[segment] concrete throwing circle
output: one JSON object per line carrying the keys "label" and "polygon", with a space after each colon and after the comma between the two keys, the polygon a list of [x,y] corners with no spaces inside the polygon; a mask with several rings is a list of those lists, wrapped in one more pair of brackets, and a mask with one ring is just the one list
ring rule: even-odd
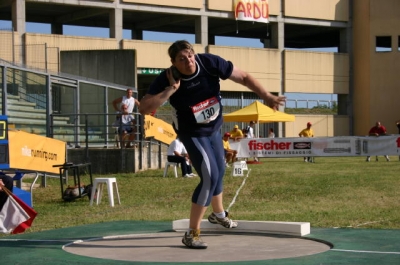
{"label": "concrete throwing circle", "polygon": [[311,255],[327,251],[332,247],[327,244],[308,239],[281,235],[240,233],[207,232],[202,232],[201,236],[202,240],[208,244],[208,249],[192,249],[188,248],[181,243],[183,232],[162,232],[160,233],[137,234],[99,238],[86,241],[77,241],[64,246],[63,249],[69,253],[96,258],[115,260],[146,262],[219,262],[250,261],[289,258]]}

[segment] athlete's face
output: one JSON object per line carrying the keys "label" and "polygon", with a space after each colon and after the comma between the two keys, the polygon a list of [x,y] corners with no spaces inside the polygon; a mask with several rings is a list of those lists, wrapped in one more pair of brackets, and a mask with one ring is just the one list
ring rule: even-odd
{"label": "athlete's face", "polygon": [[185,75],[191,75],[195,73],[196,69],[195,59],[195,55],[193,51],[188,49],[179,52],[175,58],[172,62],[173,65],[177,68],[179,72]]}

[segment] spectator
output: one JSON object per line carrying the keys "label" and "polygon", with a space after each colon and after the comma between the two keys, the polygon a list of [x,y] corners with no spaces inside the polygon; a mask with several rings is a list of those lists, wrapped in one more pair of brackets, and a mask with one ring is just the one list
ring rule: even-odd
{"label": "spectator", "polygon": [[243,134],[242,130],[240,130],[238,125],[235,125],[233,129],[231,130],[230,135],[230,139],[234,141],[240,141],[240,139],[244,138],[244,134]]}
{"label": "spectator", "polygon": [[[255,121],[250,121],[249,125],[245,128],[246,133],[244,135],[245,138],[255,138],[254,131],[254,129]],[[256,157],[255,157],[252,159],[256,162],[258,162],[258,158]]]}
{"label": "spectator", "polygon": [[135,104],[139,107],[140,107],[140,103],[137,99],[133,98],[133,90],[131,89],[127,89],[126,92],[126,96],[123,96],[112,101],[114,102],[112,102],[114,109],[118,112],[121,108],[122,104],[124,104],[126,105],[128,109],[127,110],[129,114],[132,114],[134,110]]}
{"label": "spectator", "polygon": [[247,133],[246,134],[246,138],[255,138],[254,131],[254,127],[255,123],[254,121],[250,121],[249,126],[248,125],[246,129]]}
{"label": "spectator", "polygon": [[[374,127],[372,127],[369,131],[369,136],[374,136],[378,137],[381,136],[386,135],[386,128],[378,121],[377,121]],[[388,156],[389,155],[384,155],[385,158],[388,163],[390,160]],[[366,162],[370,162],[370,156],[367,156]],[[376,156],[376,161],[378,161],[378,156]]]}
{"label": "spectator", "polygon": [[272,128],[269,129],[268,138],[275,138],[274,129]]}
{"label": "spectator", "polygon": [[[307,128],[303,129],[299,134],[299,137],[314,137],[314,134],[312,128],[311,130],[312,123],[310,122],[307,123]],[[312,157],[304,157],[304,162],[314,162]]]}
{"label": "spectator", "polygon": [[7,175],[0,175],[0,212],[8,198],[8,196],[2,189],[3,185],[4,186],[9,190],[12,192],[13,190],[13,178]]}
{"label": "spectator", "polygon": [[224,134],[222,142],[223,142],[224,151],[225,153],[226,167],[230,167],[229,164],[230,162],[233,163],[236,161],[237,151],[230,148],[229,140],[230,136],[230,133],[228,132]]}
{"label": "spectator", "polygon": [[[121,146],[125,145],[127,147],[125,148],[130,148],[134,145],[130,144],[135,140],[135,134],[134,119],[133,115],[128,112],[128,108],[127,105],[123,104],[121,106],[121,114],[117,115],[117,119],[114,123],[113,125],[114,127],[118,127],[118,135],[120,136]],[[128,142],[127,140],[128,137]]]}
{"label": "spectator", "polygon": [[213,54],[207,53],[196,54],[191,44],[183,39],[175,42],[169,47],[168,52],[172,66],[155,78],[141,102],[140,111],[142,115],[147,114],[162,105],[165,101],[169,101],[174,110],[173,127],[187,150],[194,166],[200,177],[200,181],[191,198],[191,205],[189,226],[182,239],[182,243],[189,248],[204,249],[208,246],[200,237],[200,225],[208,206],[212,205],[212,212],[208,217],[209,223],[218,224],[226,228],[234,228],[238,226],[237,222],[233,221],[224,209],[223,202],[223,177],[225,173],[224,151],[220,132],[223,121],[222,114],[222,105],[220,91],[220,80],[228,79],[245,86],[254,92],[272,108],[276,109],[285,102],[286,96],[276,96],[267,91],[252,75],[234,66],[232,62],[228,61],[221,57]]}
{"label": "spectator", "polygon": [[188,154],[187,153],[186,149],[182,142],[178,138],[171,142],[171,143],[168,148],[167,153],[167,159],[170,163],[171,162],[179,163],[181,168],[182,173],[182,177],[186,178],[190,178],[198,175],[192,173],[192,169]]}

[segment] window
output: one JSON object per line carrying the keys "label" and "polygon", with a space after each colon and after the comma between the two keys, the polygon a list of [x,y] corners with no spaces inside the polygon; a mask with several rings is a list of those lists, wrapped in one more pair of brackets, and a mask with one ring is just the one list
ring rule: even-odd
{"label": "window", "polygon": [[376,52],[390,52],[392,51],[391,42],[391,36],[377,36],[376,39]]}

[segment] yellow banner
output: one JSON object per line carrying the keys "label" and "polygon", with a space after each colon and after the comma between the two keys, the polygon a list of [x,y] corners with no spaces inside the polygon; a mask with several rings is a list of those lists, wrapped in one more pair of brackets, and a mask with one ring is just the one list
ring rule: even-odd
{"label": "yellow banner", "polygon": [[62,141],[37,135],[21,131],[8,131],[9,143],[10,169],[30,170],[40,172],[52,173],[59,174],[59,168],[53,168],[53,165],[58,164],[64,164],[66,160],[66,143]]}
{"label": "yellow banner", "polygon": [[169,124],[162,120],[149,115],[145,115],[144,125],[145,135],[146,138],[150,137],[154,137],[157,140],[169,145],[172,141],[176,139],[176,134],[172,126],[172,125]]}
{"label": "yellow banner", "polygon": [[233,6],[235,18],[236,20],[251,21],[265,23],[269,23],[269,9],[268,0],[233,0]]}

